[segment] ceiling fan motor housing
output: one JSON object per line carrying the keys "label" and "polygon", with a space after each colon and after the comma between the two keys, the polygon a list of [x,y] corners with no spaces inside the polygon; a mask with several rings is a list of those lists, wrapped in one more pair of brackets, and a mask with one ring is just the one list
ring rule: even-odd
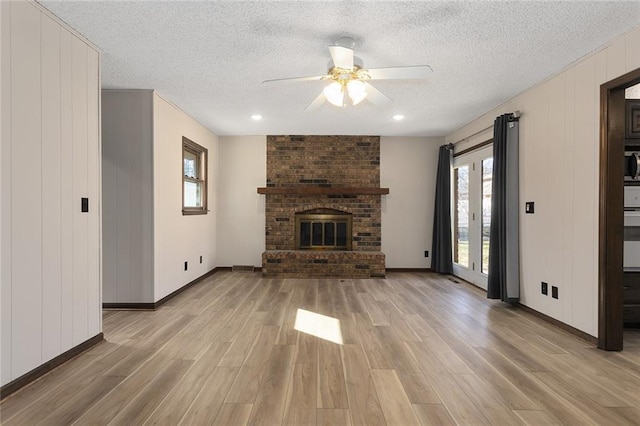
{"label": "ceiling fan motor housing", "polygon": [[336,40],[334,44],[335,46],[339,46],[344,47],[349,49],[353,49],[354,48],[356,44],[356,40],[353,38],[349,36],[343,36]]}

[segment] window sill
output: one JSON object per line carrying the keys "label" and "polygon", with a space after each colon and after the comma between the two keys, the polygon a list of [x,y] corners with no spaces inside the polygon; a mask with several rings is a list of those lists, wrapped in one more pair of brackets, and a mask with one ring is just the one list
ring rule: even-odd
{"label": "window sill", "polygon": [[182,210],[182,214],[185,215],[206,215],[208,212],[208,210]]}

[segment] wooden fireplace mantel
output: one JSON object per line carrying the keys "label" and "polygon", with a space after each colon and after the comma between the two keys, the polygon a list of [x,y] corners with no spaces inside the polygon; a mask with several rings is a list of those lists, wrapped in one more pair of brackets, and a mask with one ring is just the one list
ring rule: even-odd
{"label": "wooden fireplace mantel", "polygon": [[307,186],[298,186],[296,187],[258,187],[257,190],[258,194],[298,195],[384,195],[389,194],[389,188],[359,187],[329,187]]}

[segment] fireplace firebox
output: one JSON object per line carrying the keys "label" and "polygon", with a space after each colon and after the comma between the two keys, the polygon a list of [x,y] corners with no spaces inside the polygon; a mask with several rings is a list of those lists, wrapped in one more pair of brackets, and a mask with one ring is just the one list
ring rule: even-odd
{"label": "fireplace firebox", "polygon": [[295,216],[295,230],[296,250],[343,250],[350,251],[352,248],[352,223],[351,214],[335,210],[327,209],[316,209],[318,210],[296,213]]}

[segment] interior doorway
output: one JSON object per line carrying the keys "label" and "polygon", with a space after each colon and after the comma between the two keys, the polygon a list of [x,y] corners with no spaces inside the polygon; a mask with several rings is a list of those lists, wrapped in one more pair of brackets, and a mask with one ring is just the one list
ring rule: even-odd
{"label": "interior doorway", "polygon": [[626,74],[600,86],[600,159],[599,184],[600,194],[599,217],[599,284],[598,347],[607,350],[622,350],[623,344],[623,209],[625,130],[625,89],[640,83],[640,68]]}

